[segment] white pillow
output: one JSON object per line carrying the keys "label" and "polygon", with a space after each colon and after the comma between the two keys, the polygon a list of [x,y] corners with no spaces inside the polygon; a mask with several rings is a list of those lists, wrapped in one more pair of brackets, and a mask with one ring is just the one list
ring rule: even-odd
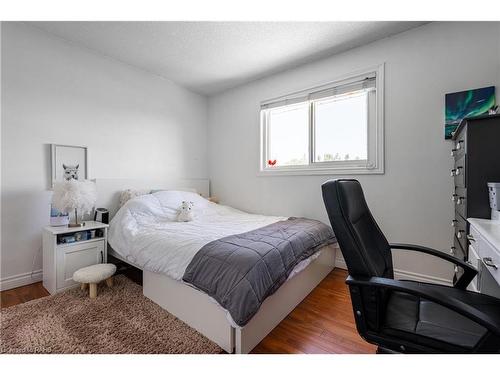
{"label": "white pillow", "polygon": [[151,194],[163,191],[177,191],[188,192],[197,193],[197,190],[194,188],[180,188],[176,189],[152,189],[150,192]]}
{"label": "white pillow", "polygon": [[192,211],[195,218],[200,215],[202,215],[207,207],[213,204],[196,193],[180,191],[162,191],[155,193],[142,195],[129,200],[121,209],[129,212],[125,215],[130,215],[137,220],[141,220],[144,222],[156,222],[164,220],[169,221],[177,221],[178,214],[183,201],[193,202],[193,207]]}
{"label": "white pillow", "polygon": [[196,211],[202,210],[210,205],[209,201],[196,193],[184,191],[176,191],[171,190],[167,191],[161,191],[151,194],[154,196],[161,202],[161,206],[168,209],[174,210],[178,210],[181,206],[183,201],[193,202],[193,209],[196,213]]}
{"label": "white pillow", "polygon": [[147,194],[128,201],[121,210],[125,210],[137,220],[156,222],[164,220],[169,221],[175,221],[177,217],[178,213],[177,207],[174,209],[166,207],[163,204],[154,194]]}
{"label": "white pillow", "polygon": [[120,195],[119,208],[120,208],[128,201],[133,198],[140,196],[145,195],[150,193],[150,190],[138,190],[129,189],[122,191]]}

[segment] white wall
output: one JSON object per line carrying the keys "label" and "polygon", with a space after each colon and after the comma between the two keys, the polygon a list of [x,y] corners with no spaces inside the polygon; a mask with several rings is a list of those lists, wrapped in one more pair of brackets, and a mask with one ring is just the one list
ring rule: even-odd
{"label": "white wall", "polygon": [[207,152],[206,141],[207,101],[205,97],[193,93],[169,81],[78,47],[25,24],[2,22],[1,148],[2,206],[1,274],[2,286],[6,288],[22,283],[29,283],[41,276],[38,271],[33,280],[28,273],[41,269],[41,252],[32,268],[32,260],[41,245],[41,228],[48,224],[50,193],[47,189],[49,185],[50,161],[49,143],[84,145],[89,148],[90,178],[127,178],[162,179],[172,177],[207,178]]}
{"label": "white wall", "polygon": [[[500,28],[498,23],[445,23],[431,24],[388,39],[257,81],[210,98],[208,109],[209,128],[207,133],[207,102],[205,98],[190,92],[166,80],[70,44],[24,24],[3,22],[1,30],[1,179],[1,259],[0,278],[4,287],[31,282],[40,277],[41,253],[32,268],[33,257],[41,245],[41,227],[48,223],[49,185],[49,143],[85,145],[89,147],[91,178],[130,178],[161,179],[170,177],[211,178],[212,190],[223,202],[250,211],[271,214],[305,216],[328,222],[321,198],[320,184],[329,176],[257,177],[259,146],[259,103],[263,100],[333,80],[337,77],[382,62],[386,63],[386,106],[385,110],[386,174],[381,176],[357,176],[364,186],[371,209],[391,241],[415,242],[444,249],[449,246],[452,234],[449,224],[452,214],[449,143],[443,140],[444,93],[493,84],[500,85]],[[408,256],[399,256],[395,266],[411,271],[447,278],[452,270],[431,258],[417,261]],[[29,276],[33,269],[35,278]]]}
{"label": "white wall", "polygon": [[[259,143],[259,103],[264,100],[330,81],[354,71],[385,62],[385,175],[357,176],[363,186],[370,208],[390,241],[419,243],[441,249],[449,249],[452,237],[450,224],[453,214],[453,208],[450,198],[452,183],[449,173],[452,163],[450,156],[451,143],[443,139],[444,105],[444,93],[490,85],[500,86],[500,23],[433,23],[402,34],[236,88],[211,98],[209,102],[209,170],[212,192],[225,203],[249,211],[270,214],[304,216],[328,222],[322,200],[320,185],[331,176],[298,176],[258,177]],[[451,277],[451,267],[430,257],[415,258],[402,252],[395,260],[396,268],[443,278]]]}

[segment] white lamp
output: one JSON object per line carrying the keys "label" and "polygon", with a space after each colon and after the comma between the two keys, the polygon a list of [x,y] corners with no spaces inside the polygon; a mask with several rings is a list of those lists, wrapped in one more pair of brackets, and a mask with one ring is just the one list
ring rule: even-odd
{"label": "white lamp", "polygon": [[62,212],[75,211],[75,223],[70,223],[69,227],[80,227],[86,224],[84,223],[78,223],[78,211],[89,214],[94,207],[97,199],[97,193],[95,183],[88,180],[80,181],[72,179],[67,181],[58,182],[54,185],[52,201],[54,207]]}

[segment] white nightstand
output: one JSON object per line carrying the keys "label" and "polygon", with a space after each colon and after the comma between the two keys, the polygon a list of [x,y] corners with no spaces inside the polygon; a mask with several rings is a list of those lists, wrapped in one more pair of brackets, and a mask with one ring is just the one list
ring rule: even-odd
{"label": "white nightstand", "polygon": [[[52,294],[68,289],[79,284],[73,281],[72,277],[74,272],[80,268],[96,264],[107,262],[107,231],[108,225],[100,222],[91,221],[87,221],[83,227],[58,227],[48,226],[43,229],[43,286]],[[93,230],[102,231],[102,237],[97,237],[85,240],[69,243],[58,243],[58,235],[70,235],[78,232],[95,231]]]}

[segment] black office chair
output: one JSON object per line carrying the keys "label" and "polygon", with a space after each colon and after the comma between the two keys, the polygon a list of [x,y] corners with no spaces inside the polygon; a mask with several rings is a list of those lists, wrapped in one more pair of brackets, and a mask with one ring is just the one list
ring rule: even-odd
{"label": "black office chair", "polygon": [[[374,219],[366,203],[360,183],[356,180],[339,179],[326,182],[322,185],[323,198],[329,218],[348,268],[349,275],[346,281],[349,287],[357,329],[360,335],[367,341],[378,346],[378,353],[500,353],[500,299],[464,290],[478,272],[471,265],[445,253],[425,247],[405,244],[389,244]],[[432,255],[448,261],[462,268],[465,272],[453,287],[410,281],[393,280],[392,249],[410,250]]]}

